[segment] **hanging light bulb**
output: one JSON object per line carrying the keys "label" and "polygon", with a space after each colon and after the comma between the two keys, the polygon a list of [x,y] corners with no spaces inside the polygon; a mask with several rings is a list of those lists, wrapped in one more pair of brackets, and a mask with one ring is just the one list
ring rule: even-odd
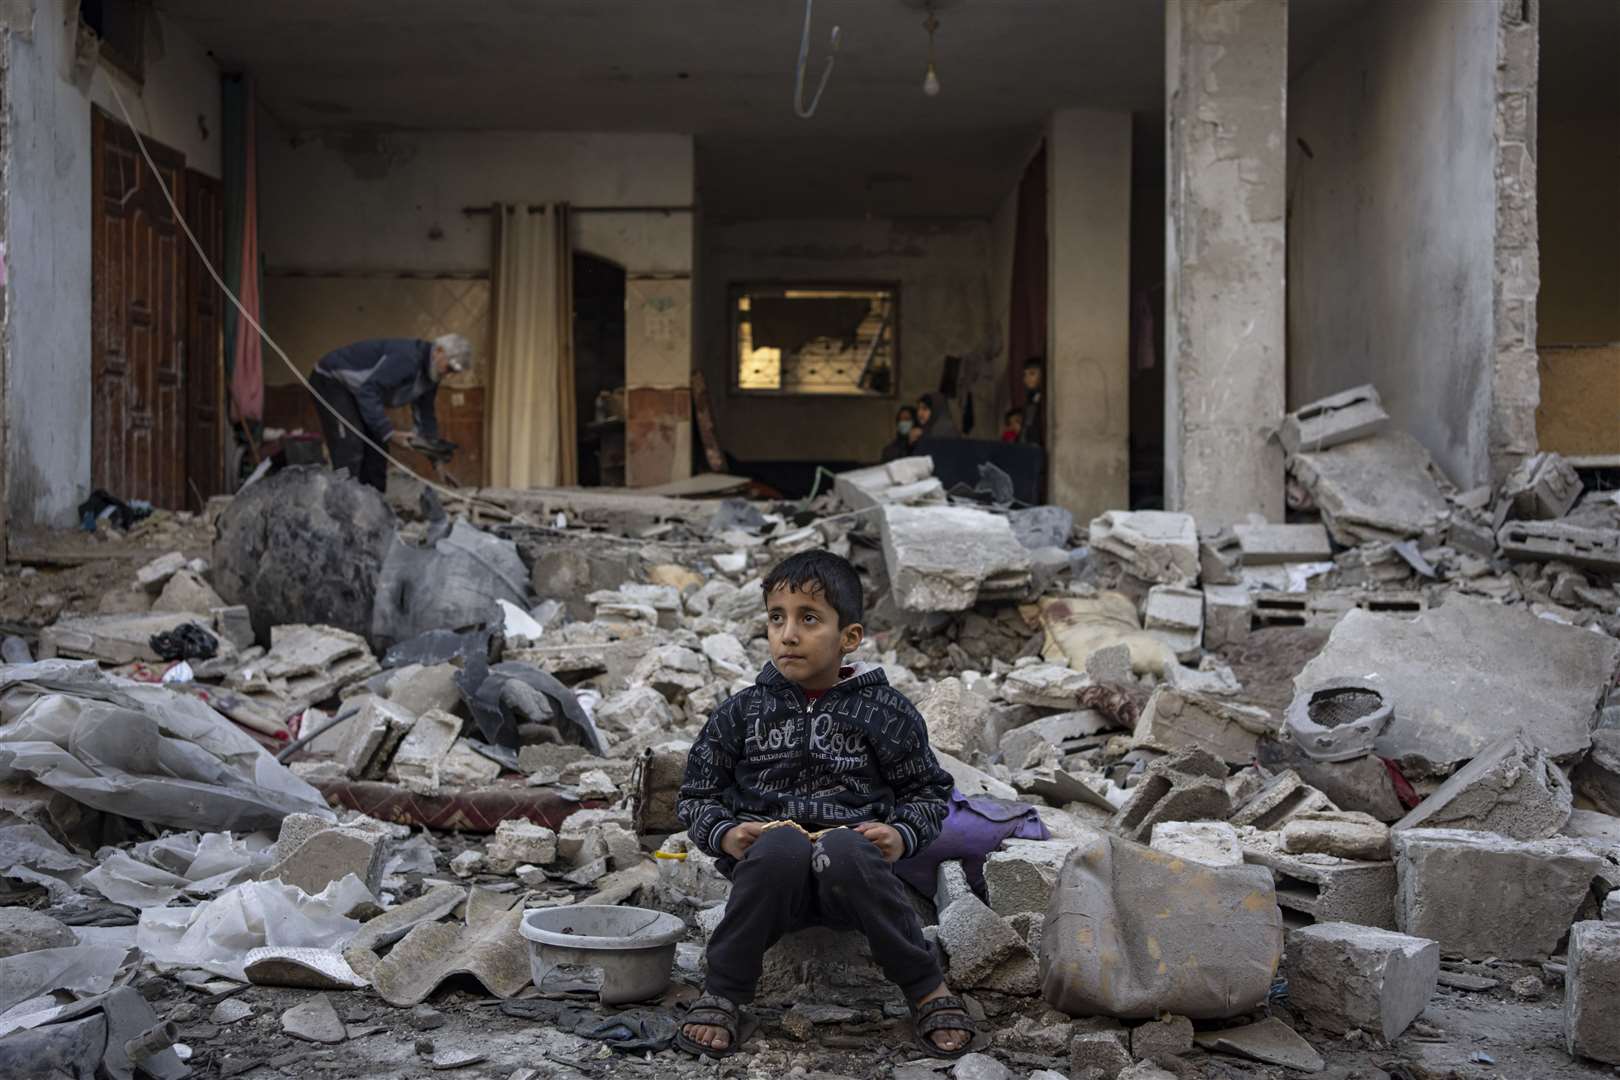
{"label": "hanging light bulb", "polygon": [[934,56],[934,37],[939,25],[930,3],[927,7],[928,16],[923,25],[928,34],[929,43],[928,50],[928,61],[922,87],[925,96],[934,97],[940,93],[941,84],[936,71]]}

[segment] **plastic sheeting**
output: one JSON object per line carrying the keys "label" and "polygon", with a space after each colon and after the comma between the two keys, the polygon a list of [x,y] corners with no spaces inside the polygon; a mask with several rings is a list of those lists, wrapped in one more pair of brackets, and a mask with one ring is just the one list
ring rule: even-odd
{"label": "plastic sheeting", "polygon": [[506,599],[526,609],[529,575],[513,542],[490,535],[458,519],[447,536],[430,546],[415,546],[395,540],[388,548],[378,579],[370,629],[372,642],[382,650],[432,629],[460,631],[502,620],[496,601]]}
{"label": "plastic sheeting", "polygon": [[56,948],[39,949],[0,959],[0,1012],[24,1001],[61,988],[84,994],[102,993],[111,988],[115,976],[127,956],[127,950],[116,947],[75,945]]}
{"label": "plastic sheeting", "polygon": [[277,828],[287,813],[304,812],[334,818],[318,792],[279,763],[244,732],[199,699],[158,686],[131,682],[101,672],[94,661],[49,660],[0,668],[0,781],[25,776],[97,810],[174,828],[243,831]]}
{"label": "plastic sheeting", "polygon": [[[518,726],[522,721],[553,723],[564,740],[583,746],[598,756],[606,756],[606,749],[592,718],[580,705],[574,693],[553,676],[531,665],[515,661],[506,661],[491,666],[473,657],[456,677],[458,687],[486,741],[494,745],[516,748],[518,744]],[[550,716],[538,716],[525,702],[526,693],[532,691],[542,696],[550,706]]]}
{"label": "plastic sheeting", "polygon": [[195,908],[151,907],[141,913],[136,942],[148,960],[160,967],[199,969],[245,982],[244,959],[251,950],[265,946],[298,947],[341,950],[361,925],[346,913],[375,898],[357,876],[351,873],[314,896],[278,881],[246,882]]}
{"label": "plastic sheeting", "polygon": [[98,852],[99,865],[82,879],[109,900],[138,909],[163,905],[183,894],[200,897],[214,895],[231,886],[254,877],[269,866],[271,839],[262,833],[235,840],[229,833],[177,834],[138,845],[128,853],[110,847]]}

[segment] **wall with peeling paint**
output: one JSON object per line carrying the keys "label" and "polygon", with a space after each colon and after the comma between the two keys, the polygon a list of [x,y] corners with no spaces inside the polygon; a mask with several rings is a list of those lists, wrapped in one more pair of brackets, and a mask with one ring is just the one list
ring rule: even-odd
{"label": "wall with peeling paint", "polygon": [[1454,481],[1466,487],[1490,480],[1488,433],[1492,403],[1494,237],[1496,229],[1494,145],[1498,5],[1437,0],[1377,0],[1338,37],[1333,47],[1290,83],[1288,114],[1290,212],[1288,237],[1289,407],[1368,381],[1377,385],[1395,424],[1420,439]]}
{"label": "wall with peeling paint", "polygon": [[[985,220],[930,223],[873,220],[762,221],[706,224],[700,238],[702,272],[698,281],[698,358],[708,384],[721,446],[740,461],[876,461],[892,435],[896,408],[937,387],[945,356],[995,352],[995,363],[984,363],[975,380],[976,437],[999,437],[999,418],[990,415],[994,380],[1004,348],[992,311],[990,228]],[[775,281],[900,283],[899,395],[855,398],[741,396],[729,389],[734,381],[728,296],[731,284]]]}
{"label": "wall with peeling paint", "polygon": [[88,495],[91,467],[91,105],[100,103],[116,114],[107,80],[115,78],[141,133],[187,153],[188,165],[218,176],[219,73],[200,45],[161,19],[151,38],[144,86],[138,88],[101,67],[75,73],[73,62],[77,4],[63,0],[37,0],[31,21],[18,16],[5,35],[8,71],[6,184],[7,290],[7,496],[12,526],[71,523],[76,505]]}

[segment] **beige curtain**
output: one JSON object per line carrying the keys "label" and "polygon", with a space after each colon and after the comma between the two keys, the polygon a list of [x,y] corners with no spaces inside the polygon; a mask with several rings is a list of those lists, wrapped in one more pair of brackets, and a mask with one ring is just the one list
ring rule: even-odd
{"label": "beige curtain", "polygon": [[493,367],[487,420],[490,484],[496,487],[519,488],[565,486],[577,483],[576,419],[572,327],[572,289],[568,210],[564,204],[545,207],[495,206],[495,262],[493,276]]}

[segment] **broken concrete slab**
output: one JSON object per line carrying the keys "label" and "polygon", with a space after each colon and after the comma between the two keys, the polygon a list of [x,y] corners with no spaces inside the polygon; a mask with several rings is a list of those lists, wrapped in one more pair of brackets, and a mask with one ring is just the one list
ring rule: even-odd
{"label": "broken concrete slab", "polygon": [[329,1044],[342,1043],[347,1037],[347,1029],[327,994],[319,993],[286,1010],[280,1018],[281,1029],[290,1036],[307,1041]]}
{"label": "broken concrete slab", "polygon": [[1310,1073],[1323,1071],[1326,1062],[1309,1043],[1276,1017],[1269,1017],[1261,1021],[1238,1027],[1200,1033],[1194,1037],[1200,1047],[1213,1051],[1231,1053],[1265,1063]]}
{"label": "broken concrete slab", "polygon": [[632,818],[627,810],[595,808],[576,811],[564,820],[558,830],[558,855],[571,865],[578,867],[604,857],[611,858],[614,869],[622,869],[640,859],[640,847],[632,828]]}
{"label": "broken concrete slab", "polygon": [[1620,816],[1620,729],[1610,728],[1593,729],[1591,752],[1573,769],[1572,778],[1574,790],[1606,814]]}
{"label": "broken concrete slab", "polygon": [[1570,933],[1563,1019],[1567,1050],[1573,1055],[1620,1066],[1620,925],[1608,922],[1586,921],[1574,924]]}
{"label": "broken concrete slab", "polygon": [[[158,663],[161,659],[151,644],[153,635],[170,633],[186,623],[208,624],[208,617],[184,612],[158,612],[140,614],[76,616],[62,618],[41,630],[39,636],[39,652],[41,659],[64,657],[92,659],[108,664],[118,665],[136,662]],[[230,656],[235,650],[228,642],[220,641],[217,656]]]}
{"label": "broken concrete slab", "polygon": [[1591,722],[1620,662],[1620,640],[1547,621],[1521,610],[1453,593],[1441,607],[1431,609],[1411,620],[1353,610],[1335,627],[1323,651],[1295,678],[1296,690],[1318,686],[1333,678],[1362,677],[1394,703],[1393,717],[1374,743],[1377,755],[1396,760],[1408,776],[1445,775],[1504,736],[1522,730],[1529,741],[1560,762],[1574,759],[1589,747]]}
{"label": "broken concrete slab", "polygon": [[459,718],[443,711],[432,709],[418,716],[399,744],[386,774],[407,790],[420,795],[437,795],[441,789],[441,764],[460,736],[463,721]]}
{"label": "broken concrete slab", "polygon": [[927,725],[929,745],[965,760],[985,750],[987,721],[992,707],[989,699],[965,687],[962,680],[953,676],[935,682],[914,704]]}
{"label": "broken concrete slab", "polygon": [[485,853],[485,865],[489,872],[508,875],[520,864],[542,865],[554,862],[558,853],[558,835],[552,830],[525,820],[510,819],[499,823]]}
{"label": "broken concrete slab", "polygon": [[1450,487],[1422,444],[1405,432],[1391,431],[1319,451],[1298,453],[1289,459],[1289,474],[1309,492],[1332,539],[1347,548],[1369,541],[1396,540],[1438,533],[1450,510],[1445,496]]}
{"label": "broken concrete slab", "polygon": [[72,930],[56,919],[45,914],[18,907],[0,907],[0,959],[41,949],[70,948],[79,943]]}
{"label": "broken concrete slab", "polygon": [[176,574],[186,569],[187,559],[182,553],[176,551],[167,553],[152,560],[138,569],[136,573],[136,584],[154,595],[160,592],[166,583]]}
{"label": "broken concrete slab", "polygon": [[350,707],[359,706],[359,714],[345,722],[336,759],[349,775],[356,779],[382,778],[400,741],[415,723],[415,717],[393,703],[374,696],[368,696],[358,702],[351,702]]}
{"label": "broken concrete slab", "polygon": [[1548,520],[1564,517],[1574,506],[1582,491],[1582,482],[1574,467],[1559,453],[1544,451],[1529,456],[1508,476],[1503,486],[1503,499],[1510,503],[1512,515],[1518,518]]}
{"label": "broken concrete slab", "polygon": [[1251,826],[1263,830],[1281,829],[1289,820],[1301,814],[1338,810],[1326,796],[1304,782],[1295,771],[1286,770],[1268,779],[1260,790],[1232,810],[1228,820],[1235,826]]}
{"label": "broken concrete slab", "polygon": [[1452,829],[1407,829],[1391,833],[1398,870],[1396,923],[1403,932],[1436,940],[1446,953],[1481,959],[1493,956],[1511,960],[1541,960],[1551,955],[1576,916],[1605,860],[1575,842],[1561,839],[1518,841],[1492,834]]}
{"label": "broken concrete slab", "polygon": [[1374,435],[1387,425],[1389,418],[1382,406],[1379,394],[1374,386],[1367,384],[1319,399],[1286,415],[1279,431],[1279,438],[1287,454],[1321,450]]}
{"label": "broken concrete slab", "polygon": [[1049,1005],[1071,1015],[1147,1019],[1169,1012],[1199,1020],[1237,1016],[1261,1004],[1269,993],[1282,952],[1282,921],[1270,873],[1257,866],[1211,866],[1172,856],[1106,833],[1095,833],[1072,849],[1060,872],[1041,937],[1043,996]]}
{"label": "broken concrete slab", "polygon": [[1096,711],[1087,709],[1054,714],[1010,730],[1001,738],[1000,747],[1004,763],[1014,771],[1034,767],[1035,762],[1050,753],[1059,758],[1089,738],[1114,728],[1113,721]]}
{"label": "broken concrete slab", "polygon": [[1568,821],[1573,805],[1573,791],[1569,780],[1543,751],[1531,745],[1522,734],[1515,733],[1493,743],[1392,827],[1397,830],[1416,828],[1454,828],[1493,833],[1519,840],[1535,840],[1555,836]]}
{"label": "broken concrete slab", "polygon": [[1290,913],[1291,923],[1342,922],[1396,930],[1395,895],[1397,888],[1396,865],[1391,861],[1360,861],[1319,854],[1291,854],[1282,849],[1282,834],[1247,828],[1237,830],[1245,862],[1269,869],[1275,878],[1278,904]]}
{"label": "broken concrete slab", "polygon": [[388,673],[381,692],[382,696],[416,716],[435,709],[452,714],[461,705],[461,694],[455,680],[459,669],[453,665],[446,663],[431,665],[411,664],[394,669]]}
{"label": "broken concrete slab", "polygon": [[715,675],[727,679],[749,678],[755,673],[755,667],[741,642],[733,634],[722,633],[705,636],[702,640],[701,647]]}
{"label": "broken concrete slab", "polygon": [[1308,785],[1322,791],[1340,810],[1364,812],[1386,824],[1399,820],[1407,811],[1397,795],[1389,769],[1379,757],[1370,754],[1340,762],[1318,762],[1309,757],[1290,738],[1262,742],[1258,756],[1261,766],[1272,772],[1294,769]]}
{"label": "broken concrete slab", "polygon": [[1235,828],[1226,823],[1209,821],[1187,822],[1162,821],[1153,826],[1151,847],[1168,855],[1212,866],[1232,866],[1244,864],[1243,854]]}
{"label": "broken concrete slab", "polygon": [[1116,511],[1107,512],[1092,521],[1088,527],[1089,543],[1094,549],[1116,557],[1132,575],[1149,582],[1176,585],[1191,585],[1198,580],[1200,569],[1199,543],[1196,523],[1192,515],[1162,511]]}
{"label": "broken concrete slab", "polygon": [[1233,528],[1245,567],[1292,563],[1318,562],[1333,559],[1333,549],[1325,528],[1319,524],[1248,524],[1238,523]]}
{"label": "broken concrete slab", "polygon": [[225,602],[201,576],[189,570],[182,569],[169,578],[161,593],[152,605],[152,612],[180,612],[204,614],[226,607]]}
{"label": "broken concrete slab", "polygon": [[1030,585],[1031,564],[1027,552],[1015,537],[1005,517],[963,506],[885,506],[881,515],[882,544],[894,598],[901,610],[915,612],[965,611],[981,599],[1020,598]]}
{"label": "broken concrete slab", "polygon": [[1048,708],[1073,709],[1079,692],[1092,684],[1090,677],[1065,665],[1036,663],[1017,667],[1006,675],[1002,684],[1002,695],[1013,704]]}
{"label": "broken concrete slab", "polygon": [[999,915],[1010,917],[1022,913],[1045,913],[1060,869],[1074,843],[1057,840],[1007,839],[985,858],[984,875],[990,907]]}
{"label": "broken concrete slab", "polygon": [[1156,824],[1163,821],[1190,821],[1227,818],[1231,808],[1225,785],[1226,765],[1206,751],[1194,748],[1180,751],[1152,763],[1125,803],[1108,823],[1108,830],[1143,844],[1149,839]]}
{"label": "broken concrete slab", "polygon": [[1558,521],[1513,521],[1502,526],[1495,536],[1503,554],[1511,559],[1523,561],[1558,561],[1609,575],[1620,574],[1620,530],[1609,528],[1589,528]]}
{"label": "broken concrete slab", "polygon": [[1240,644],[1249,638],[1254,611],[1253,595],[1241,584],[1222,585],[1205,583],[1203,590],[1204,614],[1204,646],[1209,649],[1217,649],[1222,646]]}
{"label": "broken concrete slab", "polygon": [[1320,923],[1288,933],[1283,973],[1288,982],[1289,1001],[1314,1027],[1337,1036],[1360,1029],[1391,1043],[1421,1014],[1435,990],[1439,974],[1440,947],[1432,940],[1346,923]]}
{"label": "broken concrete slab", "polygon": [[594,719],[599,730],[617,740],[629,739],[649,732],[670,730],[674,725],[674,716],[667,698],[652,686],[637,686],[608,697],[596,709]]}
{"label": "broken concrete slab", "polygon": [[946,501],[942,483],[933,476],[933,462],[929,456],[917,456],[898,459],[881,465],[835,474],[833,490],[842,503],[853,510],[866,510],[880,505],[897,504],[917,505],[942,504]]}
{"label": "broken concrete slab", "polygon": [[1291,854],[1323,854],[1345,859],[1372,862],[1382,862],[1390,860],[1389,827],[1371,816],[1360,812],[1331,811],[1302,813],[1292,818],[1282,827],[1282,847]]}
{"label": "broken concrete slab", "polygon": [[439,774],[442,791],[451,792],[473,789],[489,784],[500,776],[502,769],[501,765],[475,750],[465,737],[456,741],[439,765]]}
{"label": "broken concrete slab", "polygon": [[1275,735],[1276,723],[1265,709],[1161,686],[1154,691],[1142,713],[1133,736],[1133,744],[1169,753],[1186,748],[1202,749],[1230,765],[1247,765],[1255,758],[1260,738]]}
{"label": "broken concrete slab", "polygon": [[1177,586],[1155,585],[1150,588],[1145,603],[1143,626],[1147,632],[1165,642],[1180,660],[1196,660],[1203,650],[1203,593],[1195,588]]}
{"label": "broken concrete slab", "polygon": [[349,827],[332,827],[318,832],[304,840],[293,850],[260,875],[262,881],[278,880],[285,884],[295,886],[312,896],[322,892],[327,886],[353,874],[375,895],[379,892],[383,867],[385,838],[379,833]]}
{"label": "broken concrete slab", "polygon": [[396,905],[363,923],[350,940],[347,948],[370,950],[381,949],[401,939],[417,925],[434,922],[447,915],[467,899],[466,888],[450,885],[436,885],[414,899]]}
{"label": "broken concrete slab", "polygon": [[1030,953],[1029,946],[1005,919],[970,893],[955,900],[939,917],[939,941],[948,958],[947,979],[954,988],[970,989],[981,985],[1005,962]]}

